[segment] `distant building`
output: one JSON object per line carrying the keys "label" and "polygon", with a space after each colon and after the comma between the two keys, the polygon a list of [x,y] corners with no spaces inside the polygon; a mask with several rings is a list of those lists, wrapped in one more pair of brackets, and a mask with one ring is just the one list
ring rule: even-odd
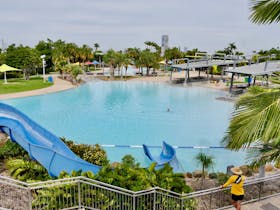
{"label": "distant building", "polygon": [[168,35],[162,35],[162,40],[161,49],[161,53],[164,54],[165,50],[169,48],[169,42],[168,44],[169,40],[169,39]]}

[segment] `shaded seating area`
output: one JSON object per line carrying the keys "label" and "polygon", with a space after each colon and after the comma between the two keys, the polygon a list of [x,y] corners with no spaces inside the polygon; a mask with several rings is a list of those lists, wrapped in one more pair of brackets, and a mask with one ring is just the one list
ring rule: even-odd
{"label": "shaded seating area", "polygon": [[[207,76],[207,81],[209,78],[209,69],[215,66],[216,68],[219,66],[223,68],[221,69],[224,69],[230,66],[235,66],[240,63],[245,63],[249,62],[245,59],[234,58],[224,56],[226,57],[221,58],[217,58],[213,57],[208,58],[208,57],[197,60],[196,59],[192,60],[186,58],[184,59],[180,59],[174,60],[172,65],[170,66],[174,69],[178,69],[176,70],[181,71],[181,70],[185,71],[185,76],[184,83],[190,82],[192,81],[190,77],[190,71],[193,70],[198,71],[198,77],[196,78],[200,78],[200,73],[201,71],[206,72]],[[170,81],[172,81],[172,72],[171,70]]]}
{"label": "shaded seating area", "polygon": [[[253,86],[257,83],[256,82],[257,76],[261,76],[266,79],[267,83],[268,86],[268,77],[274,73],[275,72],[279,72],[280,70],[280,61],[276,60],[277,61],[269,61],[238,67],[227,68],[227,69],[223,71],[230,73],[231,73],[231,78],[230,83],[229,92],[233,93],[238,91],[241,92],[241,90],[246,88],[247,87],[251,86],[251,82]],[[247,85],[243,86],[238,85],[234,87],[233,83],[235,74],[236,75],[240,75],[247,76],[246,83],[247,81]]]}

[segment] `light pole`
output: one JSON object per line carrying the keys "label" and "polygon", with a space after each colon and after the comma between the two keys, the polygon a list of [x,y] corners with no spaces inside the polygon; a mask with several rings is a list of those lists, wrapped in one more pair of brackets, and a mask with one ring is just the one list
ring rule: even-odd
{"label": "light pole", "polygon": [[43,80],[45,83],[45,55],[41,55],[40,58],[42,59],[43,73]]}

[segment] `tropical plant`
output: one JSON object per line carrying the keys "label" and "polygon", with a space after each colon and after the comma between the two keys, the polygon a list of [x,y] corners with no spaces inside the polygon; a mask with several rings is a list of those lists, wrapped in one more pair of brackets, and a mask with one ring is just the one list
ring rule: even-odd
{"label": "tropical plant", "polygon": [[16,143],[9,140],[8,139],[0,148],[0,160],[11,158],[20,158],[18,157],[24,158],[22,157],[26,158],[28,157],[28,153],[19,145]]}
{"label": "tropical plant", "polygon": [[248,147],[252,145],[261,147],[258,152],[255,151],[250,154],[250,158],[256,166],[257,163],[262,164],[269,162],[280,160],[280,123],[279,125],[280,117],[280,89],[264,89],[257,87],[250,88],[248,93],[243,96],[237,101],[234,113],[227,131],[227,134],[223,141],[225,143],[226,147],[232,150],[238,150],[244,147]]}
{"label": "tropical plant", "polygon": [[62,137],[61,140],[77,155],[81,158],[91,163],[98,165],[107,165],[109,162],[107,158],[106,152],[97,144],[93,145],[81,144],[77,144],[73,142],[75,141],[69,140],[65,139],[67,138]]}
{"label": "tropical plant", "polygon": [[94,43],[95,53],[97,51],[100,46],[98,43]]}
{"label": "tropical plant", "polygon": [[277,0],[251,0],[251,4],[250,7],[251,13],[250,18],[253,23],[262,24],[270,24],[274,22],[276,22],[276,23],[280,21],[280,2]]}
{"label": "tropical plant", "polygon": [[46,169],[35,161],[31,161],[20,159],[9,159],[6,163],[6,167],[7,167],[12,177],[13,177],[21,181],[42,181],[51,179]]}
{"label": "tropical plant", "polygon": [[213,166],[214,164],[214,159],[213,157],[202,152],[201,152],[197,154],[195,158],[196,159],[198,164],[201,165],[202,169],[202,181],[205,177],[205,169],[207,169]]}
{"label": "tropical plant", "polygon": [[117,51],[116,53],[113,49],[109,49],[111,50],[108,50],[106,54],[105,53],[103,60],[104,58],[105,63],[107,63],[110,67],[110,71],[111,77],[114,77],[114,73],[116,68],[117,68],[118,62]]}

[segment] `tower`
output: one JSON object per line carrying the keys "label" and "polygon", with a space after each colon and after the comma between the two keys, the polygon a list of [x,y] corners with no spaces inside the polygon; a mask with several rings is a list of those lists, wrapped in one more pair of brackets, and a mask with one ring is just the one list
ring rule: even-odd
{"label": "tower", "polygon": [[167,48],[168,50],[169,45],[168,47],[169,44],[168,43],[169,40],[168,35],[162,35],[162,39],[161,50],[162,56]]}

